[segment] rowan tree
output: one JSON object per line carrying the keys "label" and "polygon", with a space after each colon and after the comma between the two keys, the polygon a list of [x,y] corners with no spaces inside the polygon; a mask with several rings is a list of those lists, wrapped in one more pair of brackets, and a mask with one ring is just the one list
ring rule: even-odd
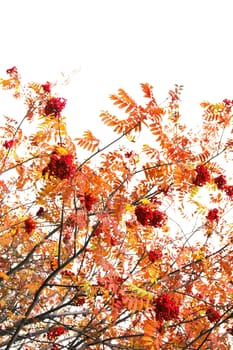
{"label": "rowan tree", "polygon": [[[226,99],[218,103],[203,102],[202,124],[198,130],[187,127],[180,112],[182,86],[175,85],[174,89],[169,91],[165,102],[159,105],[153,93],[153,87],[147,83],[141,84],[144,104],[139,104],[122,89],[109,97],[124,113],[120,118],[103,110],[100,119],[117,135],[108,145],[103,143],[89,130],[73,140],[67,133],[64,111],[68,101],[54,93],[52,83],[23,83],[16,67],[9,68],[0,82],[1,88],[24,104],[26,112],[21,120],[5,116],[1,127],[0,234],[0,349],[67,349],[116,349],[167,349],[231,349],[233,330],[232,224],[233,181],[229,176],[232,164],[232,109],[233,101]],[[141,138],[150,142],[137,149],[139,133]],[[84,149],[89,152],[85,160],[80,161]]]}

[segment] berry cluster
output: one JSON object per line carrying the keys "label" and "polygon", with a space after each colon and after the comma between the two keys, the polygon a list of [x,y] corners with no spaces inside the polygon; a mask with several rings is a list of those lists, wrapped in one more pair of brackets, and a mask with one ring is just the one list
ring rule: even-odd
{"label": "berry cluster", "polygon": [[10,76],[14,76],[18,75],[18,71],[16,66],[13,67],[8,69],[7,68],[6,73],[9,74]]}
{"label": "berry cluster", "polygon": [[66,231],[65,231],[63,236],[62,239],[63,243],[67,244],[70,240],[72,236],[72,231],[68,230]]}
{"label": "berry cluster", "polygon": [[[65,107],[66,103],[67,100],[63,98],[53,97],[48,100],[44,110],[46,116],[47,115],[51,115],[55,117],[60,117],[62,111]],[[46,88],[48,89],[48,85]]]}
{"label": "berry cluster", "polygon": [[218,320],[220,317],[221,316],[219,312],[214,309],[213,307],[209,307],[208,309],[207,307],[206,314],[206,315],[208,319],[210,322],[214,322]]}
{"label": "berry cluster", "polygon": [[225,99],[223,101],[226,106],[231,107],[233,106],[233,100]]}
{"label": "berry cluster", "polygon": [[224,188],[224,189],[227,196],[229,196],[232,200],[233,198],[233,186],[231,185],[227,186]]}
{"label": "berry cluster", "polygon": [[217,186],[218,189],[223,190],[224,190],[225,187],[227,182],[226,183],[226,179],[224,175],[219,175],[218,177],[214,178],[214,181]]}
{"label": "berry cluster", "polygon": [[75,277],[75,275],[72,271],[68,270],[64,270],[60,272],[62,273],[61,274],[63,278],[71,278]]}
{"label": "berry cluster", "polygon": [[116,246],[118,243],[117,239],[115,237],[111,236],[110,241],[111,246]]}
{"label": "berry cluster", "polygon": [[218,222],[219,221],[218,210],[217,208],[213,208],[215,209],[210,209],[207,216],[206,215],[206,219],[210,221],[210,222],[214,222],[214,221]]}
{"label": "berry cluster", "polygon": [[73,305],[78,306],[82,306],[86,301],[85,297],[75,297],[75,298],[72,302]]}
{"label": "berry cluster", "polygon": [[12,139],[10,140],[5,140],[4,144],[3,142],[3,147],[7,149],[8,149],[12,148],[14,144],[14,140]]}
{"label": "berry cluster", "polygon": [[48,331],[47,336],[49,340],[53,340],[66,332],[66,331],[63,326],[59,325],[60,326],[54,327],[52,328]]}
{"label": "berry cluster", "polygon": [[233,185],[227,185],[227,183],[226,179],[224,175],[220,175],[214,179],[215,184],[217,185],[218,189],[223,190],[225,191],[226,195],[230,197],[232,200],[233,198]]}
{"label": "berry cluster", "polygon": [[162,252],[160,250],[156,249],[155,250],[151,250],[148,255],[149,260],[153,263],[157,260],[161,259],[162,257]]}
{"label": "berry cluster", "polygon": [[29,234],[31,234],[34,229],[36,228],[36,224],[34,220],[30,217],[28,218],[24,221],[25,227],[25,231]]}
{"label": "berry cluster", "polygon": [[179,306],[172,300],[168,294],[162,294],[153,302],[155,302],[155,306],[156,318],[160,322],[164,320],[167,321],[174,319],[177,319],[179,315]]}
{"label": "berry cluster", "polygon": [[91,210],[93,205],[96,201],[96,198],[91,194],[85,194],[84,201],[83,201],[85,206],[88,212],[89,211]]}
{"label": "berry cluster", "polygon": [[59,350],[59,348],[57,344],[53,344],[52,348],[50,349],[53,350]]}
{"label": "berry cluster", "polygon": [[201,186],[205,185],[209,180],[210,182],[210,174],[207,168],[203,165],[197,165],[195,169],[195,171],[198,173],[193,181],[193,185],[194,184],[197,186]]}
{"label": "berry cluster", "polygon": [[53,152],[51,156],[49,164],[42,170],[42,174],[44,177],[47,173],[50,178],[50,176],[54,176],[62,180],[65,179],[69,179],[74,176],[75,170],[75,165],[73,164],[74,158],[72,154],[64,154],[60,155],[55,152]]}
{"label": "berry cluster", "polygon": [[129,151],[131,152],[126,152],[125,154],[125,158],[129,158],[133,155],[133,151]]}
{"label": "berry cluster", "polygon": [[45,92],[50,93],[51,91],[51,83],[50,82],[46,82],[46,83],[41,85],[41,86]]}
{"label": "berry cluster", "polygon": [[144,226],[149,225],[155,227],[162,227],[166,221],[167,219],[166,215],[158,210],[156,209],[151,209],[149,206],[145,205],[138,205],[135,210],[135,214],[137,218],[138,221]]}

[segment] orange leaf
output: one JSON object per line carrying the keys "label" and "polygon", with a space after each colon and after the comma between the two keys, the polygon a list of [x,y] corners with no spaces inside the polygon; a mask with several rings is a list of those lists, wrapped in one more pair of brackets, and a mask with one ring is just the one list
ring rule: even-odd
{"label": "orange leaf", "polygon": [[0,272],[0,278],[4,279],[6,282],[9,278],[9,276],[3,272],[1,270]]}

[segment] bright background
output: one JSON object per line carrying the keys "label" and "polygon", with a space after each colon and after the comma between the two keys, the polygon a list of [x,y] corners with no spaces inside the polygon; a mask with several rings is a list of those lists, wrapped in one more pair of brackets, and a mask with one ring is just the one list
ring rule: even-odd
{"label": "bright background", "polygon": [[[42,82],[49,80],[62,80],[61,72],[68,76],[72,71],[70,84],[62,86],[60,90],[61,96],[69,98],[66,112],[69,128],[73,136],[81,136],[84,129],[89,128],[96,131],[103,138],[107,129],[101,127],[98,121],[100,110],[110,109],[114,114],[118,110],[112,107],[107,95],[116,92],[119,87],[123,88],[137,99],[141,95],[139,83],[146,82],[153,84],[158,103],[167,97],[167,91],[177,84],[184,84],[183,103],[183,112],[187,123],[197,121],[200,114],[199,102],[206,100],[218,102],[225,98],[233,99],[233,54],[232,45],[233,41],[232,0],[85,0],[6,0],[0,2],[0,41],[0,76],[4,75],[7,68],[17,66],[22,76],[26,79]],[[0,96],[0,113],[6,106],[6,100]],[[19,111],[14,110],[14,118]],[[12,110],[11,102],[8,107]]]}

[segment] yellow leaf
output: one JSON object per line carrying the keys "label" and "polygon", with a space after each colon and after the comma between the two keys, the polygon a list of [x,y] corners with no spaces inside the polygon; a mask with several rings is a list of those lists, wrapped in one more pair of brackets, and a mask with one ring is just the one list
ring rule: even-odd
{"label": "yellow leaf", "polygon": [[200,249],[200,250],[193,252],[193,258],[196,260],[205,260],[205,256],[203,251]]}
{"label": "yellow leaf", "polygon": [[146,205],[147,204],[151,203],[150,202],[150,200],[146,198],[144,198],[140,200],[141,203]]}
{"label": "yellow leaf", "polygon": [[168,225],[163,225],[162,227],[162,231],[165,233],[170,231],[170,229]]}
{"label": "yellow leaf", "polygon": [[34,231],[33,233],[33,237],[35,244],[38,244],[40,241],[40,234],[39,236],[38,232]]}
{"label": "yellow leaf", "polygon": [[38,92],[43,91],[43,89],[40,84],[32,83],[31,83],[27,86],[36,92],[36,93],[40,93]]}
{"label": "yellow leaf", "polygon": [[136,142],[136,136],[135,135],[127,134],[126,135],[127,139],[131,142]]}
{"label": "yellow leaf", "polygon": [[199,187],[197,186],[193,186],[190,194],[191,198],[192,198],[197,195],[198,191],[199,191]]}
{"label": "yellow leaf", "polygon": [[61,155],[63,155],[68,154],[68,150],[63,147],[59,146],[57,148],[56,146],[56,151]]}
{"label": "yellow leaf", "polygon": [[199,314],[202,316],[206,315],[206,310],[199,310]]}
{"label": "yellow leaf", "polygon": [[133,213],[135,209],[135,207],[134,206],[130,204],[126,204],[125,209],[125,211],[128,211]]}

